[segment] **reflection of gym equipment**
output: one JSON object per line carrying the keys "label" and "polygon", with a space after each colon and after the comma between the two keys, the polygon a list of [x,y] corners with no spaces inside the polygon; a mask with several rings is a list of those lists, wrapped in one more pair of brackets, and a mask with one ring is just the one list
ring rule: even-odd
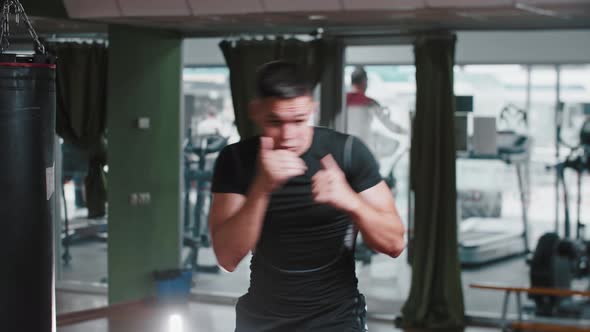
{"label": "reflection of gym equipment", "polygon": [[470,115],[473,111],[473,96],[469,95],[464,96],[456,95],[455,98],[454,128],[455,138],[455,142],[457,151],[468,151],[468,120],[470,119]]}
{"label": "reflection of gym equipment", "polygon": [[63,249],[62,259],[65,266],[69,265],[72,259],[70,252],[70,246],[77,241],[88,239],[97,239],[101,241],[106,241],[108,234],[108,226],[106,218],[90,219],[86,218],[78,219],[71,219],[67,206],[64,185],[65,181],[63,181],[61,188],[61,198],[63,202],[62,206],[64,213],[64,225],[61,238]]}
{"label": "reflection of gym equipment", "polygon": [[[461,220],[473,217],[488,218],[500,218],[502,207],[502,192],[497,190],[462,189],[457,191],[457,196],[458,200],[457,213]],[[469,120],[472,118],[473,108],[473,95],[455,95],[455,101],[454,128],[456,149],[458,152],[465,153],[469,151],[468,127]],[[495,134],[495,127],[493,131]]]}
{"label": "reflection of gym equipment", "polygon": [[457,198],[459,203],[457,209],[457,214],[460,215],[461,220],[472,218],[499,218],[502,213],[502,192],[495,190],[479,190],[474,189],[470,190],[457,190]]}
{"label": "reflection of gym equipment", "polygon": [[513,129],[519,127],[523,129],[528,129],[528,114],[525,109],[520,108],[513,104],[510,103],[503,107],[500,113],[500,123],[509,128]]}
{"label": "reflection of gym equipment", "polygon": [[[219,152],[227,143],[227,138],[217,135],[201,136],[197,146],[193,145],[191,129],[189,129],[187,139],[183,149],[184,155],[184,188],[185,192],[184,207],[184,227],[183,246],[188,249],[188,254],[183,259],[183,266],[199,272],[212,273],[218,273],[220,268],[216,265],[207,266],[198,264],[198,253],[200,248],[205,247],[210,247],[211,243],[207,225],[208,206],[206,206],[211,199],[211,194],[209,188],[211,181],[213,171],[211,166],[207,162],[207,156],[211,154]],[[194,183],[196,187],[196,202],[191,214],[191,204],[190,197],[193,185]]]}
{"label": "reflection of gym equipment", "polygon": [[107,238],[108,227],[106,218],[77,218],[68,210],[65,192],[65,184],[70,180],[74,183],[75,189],[75,204],[76,208],[82,208],[85,206],[83,188],[84,180],[87,173],[86,156],[79,150],[70,144],[62,143],[62,171],[61,200],[63,203],[62,207],[64,212],[64,223],[61,235],[63,250],[62,258],[64,265],[68,266],[71,261],[70,246],[77,241],[88,239],[98,239],[104,242]]}
{"label": "reflection of gym equipment", "polygon": [[[563,238],[559,237],[557,228],[554,233],[546,233],[540,238],[530,263],[530,279],[532,287],[570,289],[573,280],[590,276],[590,242],[584,239],[585,227],[580,218],[582,177],[584,171],[590,172],[590,118],[584,124],[580,133],[580,147],[573,149],[569,156],[563,161],[554,166],[563,190],[564,210],[564,221]],[[559,297],[547,295],[529,295],[536,303],[536,314],[547,316],[563,316],[579,318],[590,318],[590,302],[584,302],[576,301],[570,297]],[[565,178],[565,171],[568,168],[575,170],[577,174],[577,211],[576,234],[575,238],[571,238],[570,221],[569,198]]]}
{"label": "reflection of gym equipment", "polygon": [[[531,143],[528,136],[518,134],[513,131],[506,130],[497,132],[493,130],[497,144],[495,155],[480,155],[474,152],[458,153],[459,158],[486,160],[500,160],[515,167],[519,187],[522,218],[522,230],[507,229],[505,220],[498,218],[469,218],[460,222],[459,253],[461,263],[465,265],[477,265],[529,252],[528,241],[528,171]],[[505,107],[501,114],[501,118],[512,116],[522,117],[526,123],[526,115],[522,115],[522,110],[507,115]],[[490,149],[486,145],[485,150]],[[485,141],[485,138],[479,140]]]}

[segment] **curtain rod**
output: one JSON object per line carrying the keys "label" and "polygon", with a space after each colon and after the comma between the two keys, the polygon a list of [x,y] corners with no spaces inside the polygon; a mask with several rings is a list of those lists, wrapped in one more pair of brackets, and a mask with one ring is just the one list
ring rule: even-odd
{"label": "curtain rod", "polygon": [[43,34],[41,37],[48,41],[57,40],[73,40],[96,41],[108,41],[108,33],[55,33],[53,34]]}
{"label": "curtain rod", "polygon": [[58,37],[54,38],[42,38],[43,42],[54,43],[66,42],[81,43],[92,43],[107,44],[109,43],[108,39],[87,38],[73,37]]}
{"label": "curtain rod", "polygon": [[321,38],[324,33],[324,28],[318,28],[306,33],[304,32],[295,32],[291,33],[279,32],[251,32],[231,33],[223,35],[222,39],[228,40],[235,39],[243,39],[247,38],[251,39],[262,38],[274,37],[285,38],[294,38],[298,36],[309,36],[313,38]]}
{"label": "curtain rod", "polygon": [[327,37],[330,37],[342,39],[348,45],[365,45],[388,44],[388,45],[395,44],[412,44],[419,38],[446,39],[454,37],[454,32],[445,30],[439,31],[433,31],[421,31],[412,32],[402,31],[386,33],[371,32],[359,34],[355,33],[341,33],[328,31],[323,34]]}

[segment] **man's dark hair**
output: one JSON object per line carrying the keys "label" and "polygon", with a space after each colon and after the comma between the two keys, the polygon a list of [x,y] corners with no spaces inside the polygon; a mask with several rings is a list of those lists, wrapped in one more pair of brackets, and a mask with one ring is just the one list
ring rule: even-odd
{"label": "man's dark hair", "polygon": [[263,98],[272,97],[284,99],[293,98],[312,94],[313,86],[308,77],[307,72],[304,67],[295,63],[283,60],[278,60],[264,64],[257,70],[256,85],[256,90],[258,98]]}
{"label": "man's dark hair", "polygon": [[368,80],[367,74],[365,70],[361,66],[357,66],[351,75],[351,83],[355,85],[359,85],[366,84]]}

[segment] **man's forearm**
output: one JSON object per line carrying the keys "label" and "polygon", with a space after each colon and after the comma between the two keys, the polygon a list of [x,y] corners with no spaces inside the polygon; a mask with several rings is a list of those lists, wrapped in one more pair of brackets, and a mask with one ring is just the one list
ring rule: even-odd
{"label": "man's forearm", "polygon": [[393,133],[398,134],[406,135],[407,134],[407,130],[395,123],[386,115],[382,109],[377,109],[379,110],[374,111],[378,118],[387,129]]}
{"label": "man's forearm", "polygon": [[404,227],[398,214],[394,211],[381,211],[375,208],[368,203],[357,193],[350,205],[348,212],[363,235],[363,239],[370,247],[379,252],[395,257],[399,256],[405,247],[404,232]]}
{"label": "man's forearm", "polygon": [[269,194],[259,189],[260,187],[255,183],[247,194],[246,200],[241,208],[232,216],[216,228],[212,233],[213,246],[219,263],[223,268],[229,271],[233,271],[239,263],[256,245],[260,236],[264,218],[269,200]]}

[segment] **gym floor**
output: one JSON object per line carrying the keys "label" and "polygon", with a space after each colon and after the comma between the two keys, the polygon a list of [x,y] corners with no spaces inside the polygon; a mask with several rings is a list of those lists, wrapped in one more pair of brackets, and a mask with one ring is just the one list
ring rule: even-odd
{"label": "gym floor", "polygon": [[[58,328],[58,332],[163,332],[196,332],[200,331],[215,332],[224,332],[233,331],[235,324],[235,314],[233,306],[192,302],[185,310],[175,312],[163,309],[150,309],[140,310],[131,315],[127,315],[114,319],[101,319]],[[106,305],[106,297],[99,295],[83,295],[60,291],[57,295],[57,313],[68,312],[74,309],[89,308]],[[383,322],[369,321],[369,332],[401,331],[394,328],[390,322]],[[466,332],[477,332],[496,331],[495,329],[473,328],[467,328]]]}
{"label": "gym floor", "polygon": [[[357,272],[360,290],[367,296],[369,310],[376,313],[390,313],[399,311],[409,292],[411,281],[411,273],[410,268],[406,261],[405,255],[395,260],[383,255],[373,256],[372,264],[368,265],[357,264]],[[462,280],[464,287],[465,306],[469,313],[499,313],[504,295],[501,293],[470,289],[468,284],[488,282],[513,285],[528,285],[528,267],[523,256],[521,256],[474,268],[464,269],[462,273]],[[62,267],[62,280],[90,283],[104,283],[107,273],[107,245],[105,241],[89,240],[72,244],[70,251],[72,258],[70,265]],[[236,297],[246,292],[248,286],[249,268],[247,257],[235,272],[214,274],[200,273],[194,275],[195,291],[199,293],[211,293],[232,296]],[[200,251],[200,263],[205,264],[211,264],[215,262],[211,249],[205,248]],[[533,238],[543,233],[544,228],[536,227]],[[516,313],[515,307],[511,305],[510,312]]]}
{"label": "gym floor", "polygon": [[[390,314],[399,312],[409,292],[411,281],[411,270],[404,255],[395,260],[383,255],[373,256],[372,264],[364,266],[358,262],[357,269],[360,290],[367,296],[368,307],[371,314]],[[499,317],[504,293],[470,289],[470,283],[484,283],[488,282],[509,285],[528,285],[528,268],[523,255],[475,268],[463,269],[462,278],[466,311],[470,315]],[[107,245],[104,240],[93,239],[73,243],[70,250],[72,260],[69,266],[62,266],[61,280],[88,283],[101,283],[106,287],[107,265]],[[234,273],[207,274],[203,273],[195,274],[193,291],[202,294],[215,294],[237,298],[247,290],[249,273],[248,259],[245,259]],[[233,324],[233,306],[195,304],[191,305],[191,320],[202,322],[215,321],[215,324]],[[106,298],[102,295],[97,296],[77,295],[70,294],[58,296],[60,312],[76,311],[106,305]],[[530,242],[533,246],[540,235],[552,229],[551,215],[536,206],[531,211]],[[114,324],[103,320],[90,323],[87,327],[83,324],[84,331],[107,331],[108,327]],[[211,250],[206,248],[200,251],[199,257],[202,264],[214,264],[215,260]],[[384,323],[373,323],[372,331],[391,331],[392,327]],[[509,211],[518,211],[518,200],[508,198],[503,204],[508,207],[513,206]],[[213,327],[212,331],[226,331],[232,329],[227,326],[207,325]],[[587,280],[575,285],[575,289],[587,289]],[[514,214],[515,223],[507,223],[507,227],[519,227],[518,216]],[[547,201],[551,199],[549,192],[542,192],[537,194],[545,197],[540,201]],[[509,313],[516,314],[516,307],[512,302],[509,307]],[[211,318],[216,316],[226,317],[220,322]],[[75,331],[73,326],[59,331]],[[84,209],[80,211],[75,216],[84,216]],[[525,306],[530,306],[531,302],[525,301]]]}

